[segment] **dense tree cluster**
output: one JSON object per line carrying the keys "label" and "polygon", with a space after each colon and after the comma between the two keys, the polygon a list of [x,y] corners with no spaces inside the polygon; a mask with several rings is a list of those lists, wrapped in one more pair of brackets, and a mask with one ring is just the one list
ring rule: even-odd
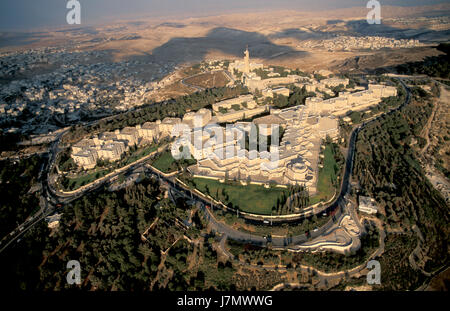
{"label": "dense tree cluster", "polygon": [[[29,137],[19,133],[10,133],[6,132],[2,129],[0,129],[0,152],[5,151],[15,151],[19,150],[20,146],[17,146],[17,143],[28,138]],[[7,128],[11,126],[3,125],[2,126],[3,128]]]}
{"label": "dense tree cluster", "polygon": [[[289,97],[283,96],[285,95],[274,94],[273,99],[267,98],[266,101],[270,101],[273,106],[280,109],[291,107],[299,105],[304,105],[307,97],[313,97],[316,95],[311,92],[307,92],[305,86],[301,88],[291,85],[290,87],[291,93]],[[268,103],[270,102],[265,102]]]}
{"label": "dense tree cluster", "polygon": [[182,117],[186,112],[198,110],[204,108],[209,107],[216,102],[243,95],[248,93],[248,88],[239,85],[233,88],[223,87],[209,89],[173,99],[160,103],[149,103],[135,110],[133,110],[117,115],[111,118],[104,119],[88,127],[78,125],[71,128],[70,132],[63,137],[64,142],[74,142],[84,137],[89,134],[111,131],[129,126],[134,126],[148,122],[153,122],[157,120],[161,120],[167,117]]}
{"label": "dense tree cluster", "polygon": [[385,243],[385,251],[382,257],[379,259],[382,271],[388,271],[388,273],[381,273],[381,285],[376,289],[393,290],[417,289],[425,280],[425,276],[421,273],[410,266],[409,257],[418,243],[418,239],[416,235],[412,233],[409,233],[404,235],[394,234],[388,234]]}
{"label": "dense tree cluster", "polygon": [[432,57],[426,57],[424,61],[415,62],[411,62],[397,66],[396,69],[400,74],[409,74],[407,75],[423,74],[427,75],[431,77],[437,77],[446,79],[450,79],[450,57],[448,53],[450,52],[450,44],[446,43],[442,43],[436,48],[445,53],[445,55],[436,56]]}
{"label": "dense tree cluster", "polygon": [[39,210],[39,200],[36,192],[30,193],[31,187],[37,187],[39,171],[43,162],[41,158],[37,157],[30,157],[32,158],[14,161],[0,161],[0,232],[0,237],[4,236],[15,229],[17,225],[23,223],[28,216],[34,211]]}
{"label": "dense tree cluster", "polygon": [[60,226],[49,241],[43,252],[44,259],[41,265],[41,286],[45,289],[57,289],[70,286],[65,282],[65,273],[64,264],[70,260],[78,260],[83,268],[83,288],[89,289],[108,290],[112,289],[127,290],[149,289],[149,280],[155,276],[157,264],[159,263],[160,251],[158,245],[149,246],[142,241],[140,236],[154,219],[158,212],[156,207],[159,188],[154,180],[146,180],[142,183],[125,189],[117,193],[104,193],[84,197],[65,209]]}
{"label": "dense tree cluster", "polygon": [[[179,199],[176,205],[165,199],[156,180],[146,178],[139,183],[116,192],[109,192],[105,190],[90,194],[64,207],[64,212],[59,227],[49,230],[44,221],[24,235],[22,242],[8,249],[1,257],[2,274],[9,290],[60,290],[64,289],[145,291],[146,290],[203,290],[207,288],[226,290],[233,289],[233,280],[235,270],[231,262],[220,262],[213,246],[214,238],[204,234],[206,226],[203,214],[197,210],[192,217],[192,225],[188,227],[182,223],[188,218],[186,201]],[[66,281],[67,270],[66,265],[69,260],[79,260],[81,267],[81,285],[69,285]],[[204,243],[193,243],[184,238],[185,235],[202,240],[204,235]]]}
{"label": "dense tree cluster", "polygon": [[[411,139],[419,137],[421,131],[431,114],[432,104],[425,100],[414,100],[412,103],[393,113],[388,115],[366,127],[358,136],[357,145],[357,153],[354,169],[354,173],[358,180],[364,194],[372,196],[384,208],[388,224],[393,227],[399,227],[406,230],[411,230],[412,225],[417,225],[424,236],[427,247],[425,251],[430,258],[427,262],[427,268],[432,271],[448,261],[448,207],[439,192],[435,190],[426,178],[411,146]],[[385,269],[393,268],[390,266]]]}
{"label": "dense tree cluster", "polygon": [[283,192],[281,199],[277,199],[276,207],[273,207],[274,214],[282,215],[286,215],[294,213],[298,209],[302,209],[308,206],[310,201],[308,189],[303,185],[289,185],[288,195]]}

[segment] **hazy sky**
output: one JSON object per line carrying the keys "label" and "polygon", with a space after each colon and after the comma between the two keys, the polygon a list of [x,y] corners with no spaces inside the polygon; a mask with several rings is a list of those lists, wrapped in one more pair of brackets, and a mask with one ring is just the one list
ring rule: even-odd
{"label": "hazy sky", "polygon": [[[256,8],[261,9],[277,8],[303,10],[307,11],[314,10],[366,6],[368,0],[80,0],[82,11],[82,24],[95,23],[115,17],[135,15],[160,16],[184,13],[188,15],[197,16],[209,13],[232,12],[242,9]],[[0,30],[20,30],[65,25],[67,11],[66,6],[67,0],[0,0]],[[429,5],[450,2],[450,0],[380,0],[382,5]]]}

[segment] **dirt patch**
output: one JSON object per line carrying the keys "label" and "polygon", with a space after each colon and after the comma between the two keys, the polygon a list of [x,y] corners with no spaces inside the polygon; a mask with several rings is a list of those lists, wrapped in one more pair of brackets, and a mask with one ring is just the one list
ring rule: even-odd
{"label": "dirt patch", "polygon": [[433,278],[430,283],[425,290],[428,291],[448,291],[450,286],[450,268],[449,268],[444,271],[438,275]]}
{"label": "dirt patch", "polygon": [[218,87],[222,87],[226,86],[229,81],[228,79],[223,72],[210,72],[198,75],[188,78],[184,80],[184,84],[191,85],[206,89],[211,88]]}

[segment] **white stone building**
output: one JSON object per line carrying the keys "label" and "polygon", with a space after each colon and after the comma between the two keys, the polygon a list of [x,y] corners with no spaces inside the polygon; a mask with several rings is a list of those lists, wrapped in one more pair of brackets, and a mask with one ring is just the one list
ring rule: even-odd
{"label": "white stone building", "polygon": [[376,204],[376,201],[372,198],[363,196],[359,196],[359,211],[369,214],[377,214],[378,212],[378,208]]}

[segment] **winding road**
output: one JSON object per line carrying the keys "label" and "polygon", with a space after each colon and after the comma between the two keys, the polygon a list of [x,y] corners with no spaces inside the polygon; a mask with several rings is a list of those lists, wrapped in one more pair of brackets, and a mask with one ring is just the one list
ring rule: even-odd
{"label": "winding road", "polygon": [[[42,181],[43,189],[42,198],[46,200],[39,212],[21,225],[0,242],[0,253],[40,221],[55,212],[60,205],[67,204],[81,197],[87,193],[98,189],[116,176],[114,174],[98,181],[93,182],[82,189],[68,194],[61,193],[53,189],[51,171],[55,164],[56,156],[59,150],[58,148],[61,138],[65,132],[62,131],[51,147],[49,160],[44,171],[48,172]],[[343,179],[342,179],[340,192],[335,201],[328,206],[316,210],[314,214],[321,214],[325,212],[329,215],[333,215],[329,221],[315,232],[311,232],[308,236],[305,234],[289,237],[272,237],[270,241],[274,247],[284,247],[291,245],[300,244],[320,236],[333,226],[345,208],[345,197],[349,192],[354,160],[356,149],[356,142],[358,134],[364,127],[385,115],[392,113],[400,109],[410,102],[410,94],[409,90],[400,78],[399,80],[408,94],[404,103],[398,107],[370,121],[365,122],[354,129],[351,134]],[[243,241],[263,246],[267,244],[267,239],[261,236],[251,234],[239,231],[223,223],[216,220],[207,206],[214,209],[216,206],[212,204],[210,199],[195,192],[176,181],[176,179],[165,175],[147,165],[148,172],[154,175],[169,185],[171,189],[201,204],[203,210],[208,220],[218,233],[226,234],[230,238],[239,241]],[[141,161],[130,165],[123,172],[128,172],[144,165],[146,161]],[[278,221],[287,222],[284,217],[270,219],[273,221]],[[295,220],[299,221],[305,217],[305,215],[299,215]],[[252,219],[258,221],[263,221],[263,218]],[[288,220],[292,223],[292,218]]]}

